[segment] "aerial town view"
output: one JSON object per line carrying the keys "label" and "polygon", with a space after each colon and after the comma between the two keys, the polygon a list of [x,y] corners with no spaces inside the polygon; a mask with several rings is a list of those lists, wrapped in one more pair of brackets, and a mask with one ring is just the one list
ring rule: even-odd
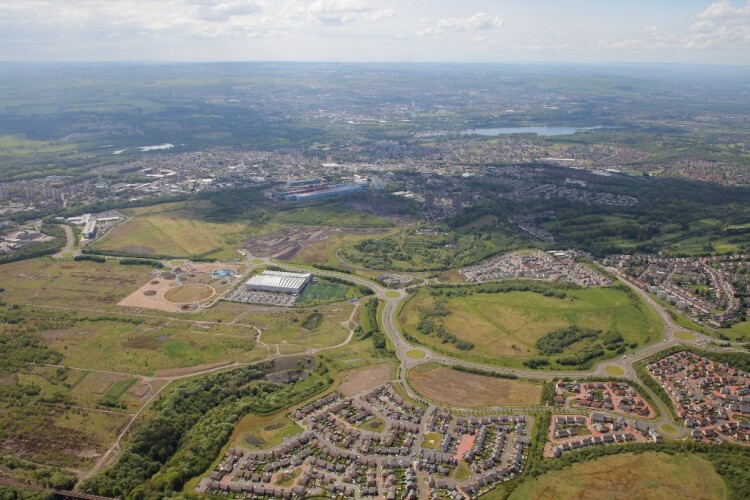
{"label": "aerial town view", "polygon": [[0,500],[304,499],[654,499],[750,499],[750,2],[743,0],[634,2],[323,0],[67,0],[0,1]]}

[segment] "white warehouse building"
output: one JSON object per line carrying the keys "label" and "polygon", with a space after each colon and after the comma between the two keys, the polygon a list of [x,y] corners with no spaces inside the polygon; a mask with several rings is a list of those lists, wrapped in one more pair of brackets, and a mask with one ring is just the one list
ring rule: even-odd
{"label": "white warehouse building", "polygon": [[286,293],[293,294],[299,294],[312,279],[312,275],[308,273],[297,273],[277,271],[264,271],[263,273],[252,277],[246,282],[246,288],[249,290]]}

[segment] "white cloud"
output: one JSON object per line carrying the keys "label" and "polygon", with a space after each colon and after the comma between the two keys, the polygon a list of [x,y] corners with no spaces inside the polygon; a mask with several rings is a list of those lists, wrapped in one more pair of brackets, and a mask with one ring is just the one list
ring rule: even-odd
{"label": "white cloud", "polygon": [[422,28],[417,34],[423,36],[437,35],[450,32],[489,30],[499,28],[503,23],[503,19],[498,15],[493,17],[485,13],[478,13],[469,17],[461,18],[443,18],[433,23],[427,20],[421,22]]}
{"label": "white cloud", "polygon": [[358,0],[316,0],[307,6],[306,10],[315,20],[319,24],[331,26],[338,26],[360,21],[376,21],[391,18],[396,14],[393,9],[374,6],[377,2]]}
{"label": "white cloud", "polygon": [[750,49],[750,0],[743,6],[735,6],[728,0],[718,0],[709,5],[706,9],[695,16],[695,21],[684,34],[663,33],[655,26],[648,27],[640,31],[638,37],[614,41],[601,41],[598,48],[620,50],[695,50]]}
{"label": "white cloud", "polygon": [[686,42],[685,47],[703,49],[726,48],[750,48],[750,0],[743,6],[735,6],[728,0],[721,0],[713,3],[697,16],[697,20],[691,27],[691,33]]}

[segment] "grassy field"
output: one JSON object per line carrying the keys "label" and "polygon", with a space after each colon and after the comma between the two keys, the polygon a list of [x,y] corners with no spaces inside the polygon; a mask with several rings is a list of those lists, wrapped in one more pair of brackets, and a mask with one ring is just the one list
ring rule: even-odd
{"label": "grassy field", "polygon": [[21,304],[38,304],[48,306],[117,309],[116,303],[139,287],[148,279],[151,268],[144,266],[124,266],[109,262],[104,264],[82,261],[56,261],[50,258],[42,258],[0,265],[0,283],[8,290],[13,290],[12,297],[6,297],[5,300]]}
{"label": "grassy field", "polygon": [[422,359],[426,357],[426,355],[424,351],[418,349],[414,349],[406,352],[407,357],[411,358],[412,359]]}
{"label": "grassy field", "polygon": [[[405,332],[427,345],[459,357],[519,367],[524,360],[540,357],[535,342],[550,332],[573,325],[585,328],[619,331],[625,339],[625,344],[655,342],[661,335],[661,323],[655,312],[644,303],[637,307],[625,293],[611,288],[592,288],[566,291],[567,297],[563,299],[543,296],[532,292],[516,292],[492,294],[476,293],[466,296],[440,297],[450,312],[444,320],[446,330],[461,340],[472,342],[475,347],[470,350],[462,350],[449,343],[443,343],[439,337],[425,335],[416,330],[420,320],[420,311],[432,308],[436,300],[427,288],[420,290],[403,307],[397,319]],[[586,345],[584,340],[571,346],[562,354],[574,353]],[[553,367],[555,357],[551,357]]]}
{"label": "grassy field", "polygon": [[240,257],[233,251],[233,244],[238,246],[249,231],[248,225],[241,222],[216,223],[203,220],[185,203],[171,203],[126,211],[130,215],[135,217],[130,221],[119,225],[106,236],[95,243],[94,248],[123,253],[165,255],[177,257],[206,256],[227,259]]}
{"label": "grassy field", "polygon": [[618,366],[606,366],[605,369],[606,373],[607,373],[614,376],[621,376],[625,374],[625,370],[622,368]]}
{"label": "grassy field", "polygon": [[359,292],[355,287],[340,283],[319,278],[314,282],[309,284],[303,291],[295,303],[298,306],[306,306],[339,301],[358,296]]}
{"label": "grassy field", "polygon": [[296,435],[302,431],[300,427],[284,413],[279,413],[274,415],[265,417],[260,417],[252,414],[244,417],[237,425],[232,435],[229,440],[229,446],[252,450],[265,449],[270,449],[282,443],[284,438]]}
{"label": "grassy field", "polygon": [[695,341],[697,337],[693,334],[688,332],[679,331],[674,333],[674,336],[679,339],[689,341]]}
{"label": "grassy field", "polygon": [[105,452],[129,417],[119,413],[107,413],[77,408],[64,408],[42,404],[26,403],[22,406],[0,404],[0,449],[3,453],[45,465],[74,468],[84,470],[92,466],[101,454]]}
{"label": "grassy field", "polygon": [[688,499],[727,499],[727,487],[710,463],[697,455],[671,455],[649,452],[638,455],[623,454],[600,458],[594,461],[575,464],[567,469],[546,474],[533,480],[523,482],[511,495],[509,499],[516,500],[558,498],[577,499],[646,498],[655,500]]}
{"label": "grassy field", "polygon": [[348,319],[354,306],[350,304],[339,304],[331,306],[315,308],[321,316],[316,327],[309,330],[302,326],[310,315],[312,311],[287,310],[270,310],[254,314],[245,320],[262,330],[261,339],[263,343],[292,346],[298,348],[296,352],[311,347],[325,347],[337,345],[346,339],[348,331],[339,324]]}
{"label": "grassy field", "polygon": [[542,384],[523,380],[514,380],[488,377],[471,374],[432,364],[419,366],[409,371],[408,378],[411,386],[423,396],[437,403],[462,408],[467,408],[493,406],[510,406],[539,404],[542,390]]}
{"label": "grassy field", "polygon": [[312,265],[319,264],[337,267],[346,267],[342,263],[336,256],[336,251],[341,248],[349,245],[353,245],[369,238],[373,238],[373,234],[355,234],[343,233],[337,233],[325,240],[311,244],[296,255],[291,261],[297,263]]}
{"label": "grassy field", "polygon": [[230,325],[196,325],[192,323],[155,319],[150,319],[139,324],[120,321],[98,319],[94,321],[79,321],[67,329],[40,332],[37,336],[49,347],[63,354],[62,364],[78,368],[104,370],[147,375],[153,375],[156,371],[188,367],[231,360],[242,361],[253,361],[267,354],[265,350],[254,350],[255,342],[246,328]]}

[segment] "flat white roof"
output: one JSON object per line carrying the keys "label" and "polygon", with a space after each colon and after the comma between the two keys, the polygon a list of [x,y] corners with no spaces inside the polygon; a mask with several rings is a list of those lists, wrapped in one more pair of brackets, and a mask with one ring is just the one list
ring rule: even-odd
{"label": "flat white roof", "polygon": [[266,271],[261,274],[251,277],[245,285],[269,288],[273,288],[291,290],[299,290],[311,279],[312,275],[308,273],[293,273],[278,271]]}

